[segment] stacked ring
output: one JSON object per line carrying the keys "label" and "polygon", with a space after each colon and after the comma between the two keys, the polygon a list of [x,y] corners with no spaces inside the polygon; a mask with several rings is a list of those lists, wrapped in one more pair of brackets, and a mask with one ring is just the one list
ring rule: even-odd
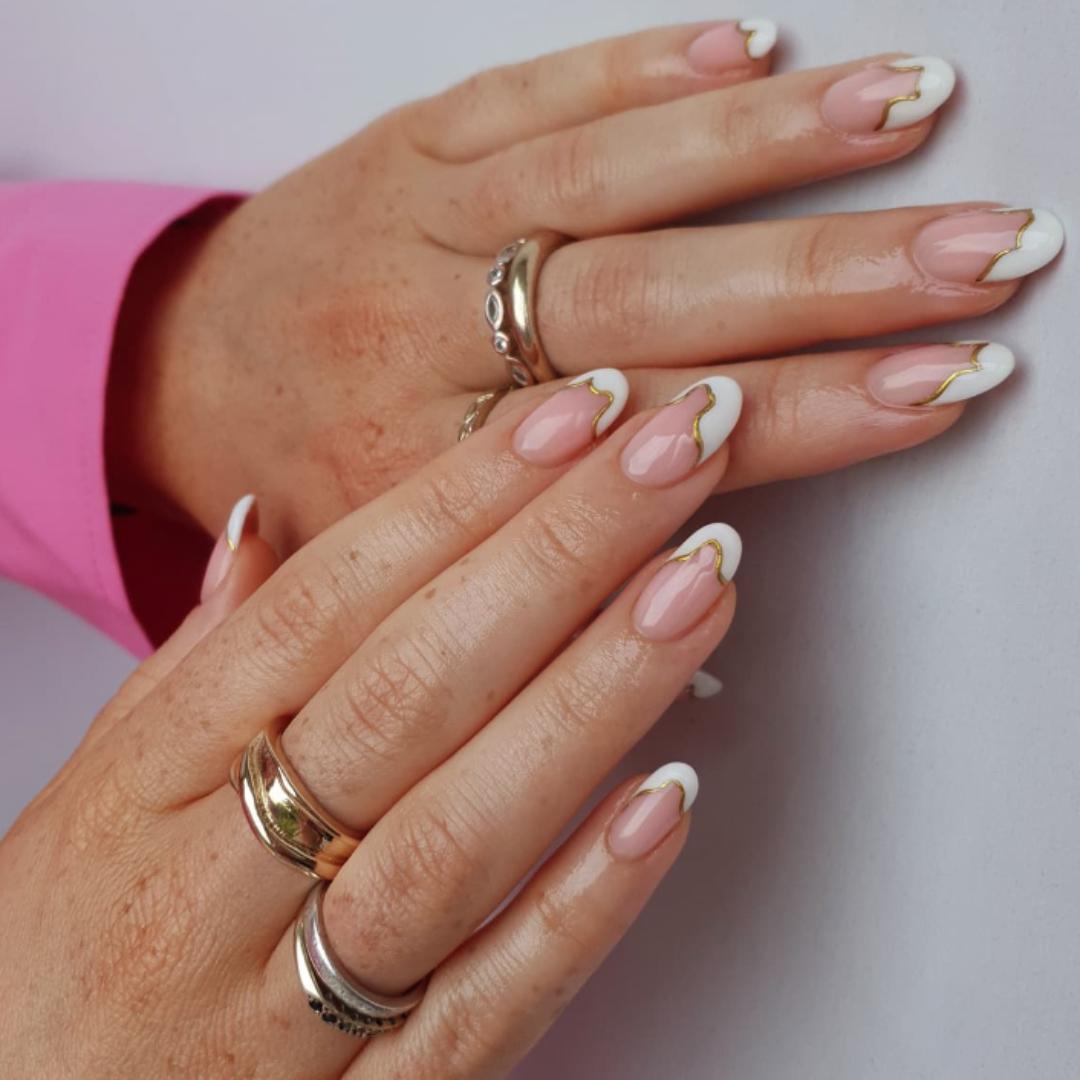
{"label": "stacked ring", "polygon": [[246,818],[253,832],[275,857],[310,876],[327,881],[333,879],[360,842],[360,837],[322,809],[292,768],[281,746],[281,736],[288,721],[283,718],[257,734],[235,762],[230,774],[231,783],[240,795]]}
{"label": "stacked ring", "polygon": [[327,885],[322,883],[313,888],[295,925],[294,946],[298,974],[309,1004],[322,1020],[347,1034],[365,1039],[394,1030],[404,1024],[408,1014],[422,1000],[425,984],[423,980],[400,996],[383,995],[361,986],[342,972],[340,964],[326,940],[323,924],[323,900]]}

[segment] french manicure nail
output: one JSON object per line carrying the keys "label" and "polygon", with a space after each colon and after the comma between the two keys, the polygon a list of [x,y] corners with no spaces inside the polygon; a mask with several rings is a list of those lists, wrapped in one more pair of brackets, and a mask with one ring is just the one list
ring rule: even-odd
{"label": "french manicure nail", "polygon": [[778,32],[776,24],[769,20],[756,18],[718,24],[705,31],[692,42],[687,51],[687,58],[692,69],[700,74],[709,76],[720,74],[732,69],[746,66],[748,61],[764,58],[775,46]]}
{"label": "french manicure nail", "polygon": [[542,403],[520,423],[513,438],[514,449],[524,460],[543,466],[555,466],[571,460],[607,431],[624,409],[628,399],[629,388],[625,376],[615,368],[605,368],[589,372],[573,380]]}
{"label": "french manicure nail", "polygon": [[691,385],[651,418],[637,433],[624,448],[620,461],[623,472],[631,480],[645,487],[664,487],[682,479],[715,453],[725,442],[737,422],[742,406],[742,393],[738,383],[726,376],[712,376]]}
{"label": "french manicure nail", "polygon": [[869,134],[907,127],[925,119],[942,106],[952,93],[955,85],[955,73],[950,65],[940,58],[923,56],[899,59],[883,65],[873,65],[839,80],[827,90],[822,100],[822,112],[827,123],[840,132],[852,134]]}
{"label": "french manicure nail", "polygon": [[257,528],[257,509],[255,496],[248,494],[238,500],[231,510],[225,530],[218,539],[208,562],[201,588],[200,602],[206,602],[209,598],[224,582],[235,560],[235,554],[246,530]]}
{"label": "french manicure nail", "polygon": [[742,543],[738,533],[729,525],[716,523],[704,526],[691,535],[656,572],[637,599],[631,614],[633,625],[641,635],[652,640],[665,641],[677,638],[699,622],[718,600],[726,584],[733,579],[741,559]]}
{"label": "french manicure nail", "polygon": [[1013,352],[1003,345],[989,342],[960,342],[949,345],[926,346],[892,354],[875,364],[867,374],[867,386],[871,394],[882,404],[901,407],[940,406],[967,400],[994,388],[1006,379],[1014,371],[1015,363]]}
{"label": "french manicure nail", "polygon": [[696,800],[699,788],[698,778],[693,768],[685,763],[670,763],[655,771],[639,785],[628,802],[611,822],[608,832],[608,848],[616,859],[627,861],[643,858],[656,848],[672,831]]}
{"label": "french manicure nail", "polygon": [[1000,208],[998,209],[966,211],[935,219],[921,229],[913,243],[913,257],[920,268],[929,275],[945,281],[971,284],[1007,281],[1030,274],[1053,260],[1063,246],[1064,230],[1062,222],[1046,209]]}

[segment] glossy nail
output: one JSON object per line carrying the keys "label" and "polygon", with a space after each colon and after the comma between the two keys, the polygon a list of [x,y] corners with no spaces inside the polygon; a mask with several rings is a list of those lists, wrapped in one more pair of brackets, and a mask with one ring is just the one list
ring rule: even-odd
{"label": "glossy nail", "polygon": [[560,465],[572,459],[606,432],[625,408],[629,391],[627,380],[621,372],[612,368],[596,370],[577,377],[542,403],[520,423],[513,438],[514,449],[524,460],[543,466]]}
{"label": "glossy nail", "polygon": [[763,58],[774,48],[777,38],[777,25],[771,21],[764,19],[746,19],[735,22],[726,22],[716,25],[705,31],[692,42],[687,51],[687,58],[692,69],[697,73],[708,76],[720,74],[733,69],[746,66],[748,62]]}
{"label": "glossy nail", "polygon": [[693,384],[652,417],[630,441],[624,449],[620,461],[624,474],[638,484],[648,487],[664,487],[682,479],[715,453],[726,440],[737,422],[742,406],[742,394],[738,383],[725,376],[712,376]]}
{"label": "glossy nail", "polygon": [[873,65],[839,80],[827,90],[822,100],[822,113],[827,123],[840,132],[852,134],[870,134],[907,127],[925,119],[942,106],[952,93],[955,85],[955,73],[947,61],[934,57],[902,58],[883,65]]}
{"label": "glossy nail", "polygon": [[697,624],[719,599],[726,584],[733,579],[741,559],[742,545],[737,531],[725,524],[709,524],[694,532],[658,570],[643,590],[633,608],[631,618],[638,633],[652,640],[665,641],[677,638]]}
{"label": "glossy nail", "polygon": [[640,784],[629,801],[611,822],[608,832],[608,847],[614,857],[622,861],[629,861],[643,858],[656,848],[673,830],[695,801],[699,790],[698,778],[693,768],[685,763],[670,763],[655,771]]}
{"label": "glossy nail", "polygon": [[206,602],[215,591],[224,583],[235,560],[235,554],[246,531],[254,531],[257,527],[257,509],[255,496],[248,494],[239,499],[230,512],[225,530],[218,539],[208,562],[201,588],[200,602]]}
{"label": "glossy nail", "polygon": [[1064,244],[1064,230],[1061,222],[1051,211],[1040,209],[1001,208],[997,209],[967,211],[936,219],[922,228],[913,243],[913,256],[918,266],[930,276],[946,281],[962,283],[986,283],[1012,280],[1036,271],[1054,259]]}
{"label": "glossy nail", "polygon": [[987,342],[961,342],[948,345],[935,345],[906,350],[888,356],[873,366],[867,374],[867,386],[871,394],[884,405],[902,407],[941,406],[966,400],[992,389],[1009,377],[1015,366],[1014,354],[1004,345]]}

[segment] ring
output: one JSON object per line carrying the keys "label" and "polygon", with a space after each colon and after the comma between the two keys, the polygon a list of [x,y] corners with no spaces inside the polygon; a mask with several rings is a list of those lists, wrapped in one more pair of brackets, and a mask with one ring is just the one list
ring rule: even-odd
{"label": "ring", "polygon": [[236,760],[230,772],[230,781],[239,794],[248,824],[265,847],[278,859],[312,877],[328,881],[333,879],[360,842],[360,837],[319,807],[317,802],[293,770],[281,746],[281,736],[289,721],[281,719],[258,733]]}
{"label": "ring", "polygon": [[543,262],[555,249],[571,241],[569,237],[546,230],[525,238],[521,238],[506,246],[499,252],[487,277],[488,288],[484,309],[486,321],[492,332],[492,346],[505,362],[513,387],[517,388],[554,379],[557,374],[543,350],[534,314],[538,281]]}
{"label": "ring", "polygon": [[498,389],[484,392],[476,397],[467,410],[459,428],[457,441],[461,442],[466,439],[484,424],[495,407],[511,388],[506,386]]}
{"label": "ring", "polygon": [[422,980],[401,996],[385,996],[359,985],[341,972],[341,965],[326,940],[323,921],[323,900],[328,884],[320,883],[311,890],[295,926],[294,949],[298,975],[310,1007],[325,1022],[352,1036],[368,1038],[402,1027],[408,1015],[422,999],[426,980]]}

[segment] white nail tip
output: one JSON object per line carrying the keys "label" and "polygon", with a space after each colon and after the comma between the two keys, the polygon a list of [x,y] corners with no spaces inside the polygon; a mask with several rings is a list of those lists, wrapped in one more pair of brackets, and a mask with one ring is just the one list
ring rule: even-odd
{"label": "white nail tip", "polygon": [[743,398],[741,388],[735,380],[725,376],[710,376],[693,384],[680,393],[675,400],[682,399],[699,386],[707,386],[714,398],[714,404],[699,417],[698,428],[701,440],[700,463],[712,456],[724,444],[738,420],[742,410]]}
{"label": "white nail tip", "polygon": [[1031,212],[1031,222],[1020,231],[1017,248],[998,258],[990,269],[982,278],[982,282],[997,282],[1015,279],[1029,274],[1043,267],[1056,257],[1064,244],[1064,227],[1059,218],[1047,209],[1001,209],[1000,213]]}
{"label": "white nail tip", "polygon": [[920,69],[916,84],[917,96],[912,100],[896,100],[889,108],[887,116],[881,130],[892,130],[912,125],[928,117],[943,105],[953,92],[956,80],[955,71],[945,60],[935,57],[922,56],[899,59],[887,65],[894,71]]}
{"label": "white nail tip", "polygon": [[256,499],[254,495],[248,494],[239,499],[230,512],[226,528],[226,541],[229,548],[234,551],[238,548],[244,532],[244,528],[249,515],[255,505]]}
{"label": "white nail tip", "polygon": [[746,53],[752,59],[761,59],[770,53],[776,44],[778,36],[778,25],[771,20],[758,18],[740,20],[737,25],[738,30],[746,36]]}
{"label": "white nail tip", "polygon": [[645,792],[658,790],[673,784],[678,785],[683,793],[681,809],[684,813],[690,809],[697,797],[699,789],[699,782],[695,770],[688,764],[675,762],[667,764],[658,769],[643,781],[635,791],[635,796]]}
{"label": "white nail tip", "polygon": [[701,527],[688,537],[671,556],[672,560],[688,555],[705,544],[711,542],[720,546],[721,556],[720,572],[725,582],[729,582],[733,579],[741,561],[742,553],[742,541],[736,530],[729,525],[721,523],[713,523]]}
{"label": "white nail tip", "polygon": [[[978,368],[973,371],[966,371],[953,379],[941,394],[929,404],[937,406],[951,404],[970,399],[996,387],[1011,375],[1015,368],[1015,357],[1010,349],[999,343],[985,343],[974,358]],[[980,342],[957,342],[957,346],[969,346],[974,349]]]}
{"label": "white nail tip", "polygon": [[694,673],[688,684],[689,696],[694,699],[702,700],[714,697],[721,693],[723,686],[722,681],[703,669]]}
{"label": "white nail tip", "polygon": [[626,378],[620,370],[612,368],[603,368],[588,372],[574,379],[568,385],[572,387],[582,386],[591,381],[594,388],[602,393],[612,394],[612,400],[596,424],[596,436],[604,434],[621,414],[627,404],[629,393],[629,386]]}

